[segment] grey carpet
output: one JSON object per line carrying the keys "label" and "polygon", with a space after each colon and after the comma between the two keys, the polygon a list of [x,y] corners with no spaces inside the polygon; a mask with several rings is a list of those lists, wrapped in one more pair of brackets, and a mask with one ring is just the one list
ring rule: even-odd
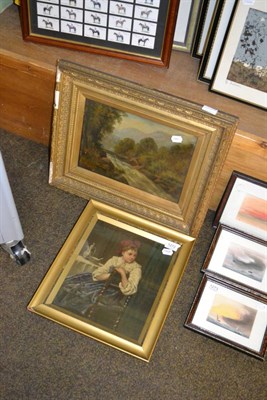
{"label": "grey carpet", "polygon": [[17,266],[9,257],[7,253],[0,249],[1,344],[1,377],[0,400],[50,400],[109,399],[146,400],[150,399],[205,400],[213,399],[226,400],[262,400],[267,398],[266,379],[266,363],[183,327],[187,315],[202,276],[200,270],[214,232],[211,226],[214,213],[210,211],[207,216],[151,359],[149,364],[70,330],[27,311],[26,307],[28,303],[87,202],[82,199],[52,187],[48,183],[49,154],[46,147],[0,130],[0,146],[25,236],[25,242],[32,254],[31,262],[22,267]]}

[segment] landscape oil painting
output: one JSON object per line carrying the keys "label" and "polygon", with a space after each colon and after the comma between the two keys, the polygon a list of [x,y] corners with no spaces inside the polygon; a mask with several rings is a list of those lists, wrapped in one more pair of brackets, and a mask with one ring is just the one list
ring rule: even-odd
{"label": "landscape oil painting", "polygon": [[237,118],[221,112],[209,116],[201,104],[192,103],[172,95],[83,66],[60,60],[58,66],[57,81],[58,104],[56,98],[53,116],[53,129],[49,177],[50,184],[84,198],[97,200],[120,209],[176,229],[196,237],[205,217],[212,192],[232,141],[238,123]]}
{"label": "landscape oil painting", "polygon": [[175,129],[143,117],[129,113],[93,100],[86,99],[79,159],[79,166],[86,169],[164,199],[178,203],[195,147],[197,140],[195,136],[183,133]]}

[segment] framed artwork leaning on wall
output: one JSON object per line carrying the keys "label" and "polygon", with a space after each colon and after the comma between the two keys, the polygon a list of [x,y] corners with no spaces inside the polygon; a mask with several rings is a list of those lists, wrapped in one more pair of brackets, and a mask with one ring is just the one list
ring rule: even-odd
{"label": "framed artwork leaning on wall", "polygon": [[182,232],[196,236],[201,226],[208,207],[209,199],[233,138],[237,124],[237,118],[220,112],[213,115],[203,110],[201,106],[101,72],[61,60],[58,65],[53,124],[50,178],[51,184],[87,199],[95,199],[167,226],[175,228]]}
{"label": "framed artwork leaning on wall", "polygon": [[178,13],[176,23],[173,42],[173,49],[190,53],[193,43],[194,36],[201,6],[201,0],[180,0]]}
{"label": "framed artwork leaning on wall", "polygon": [[35,1],[31,0],[21,0],[21,16],[23,37],[25,40],[88,52],[146,63],[161,67],[168,67],[172,48],[175,25],[179,0],[124,0],[120,1],[110,0],[60,0]]}
{"label": "framed artwork leaning on wall", "polygon": [[266,50],[267,42],[266,26],[267,16],[267,5],[266,1],[256,0],[252,2],[245,2],[239,1],[233,15],[222,50],[215,69],[210,88],[213,91],[260,108],[267,109],[267,54]]}

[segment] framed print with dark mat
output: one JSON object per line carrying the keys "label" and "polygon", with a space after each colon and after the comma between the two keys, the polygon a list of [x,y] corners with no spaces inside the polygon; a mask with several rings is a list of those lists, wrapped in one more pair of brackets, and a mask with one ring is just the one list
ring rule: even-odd
{"label": "framed print with dark mat", "polygon": [[32,41],[41,44],[46,44],[99,54],[132,60],[164,67],[168,66],[171,52],[179,0],[124,0],[120,1],[108,0],[49,0],[45,1],[21,0],[21,15],[23,38],[28,41]]}

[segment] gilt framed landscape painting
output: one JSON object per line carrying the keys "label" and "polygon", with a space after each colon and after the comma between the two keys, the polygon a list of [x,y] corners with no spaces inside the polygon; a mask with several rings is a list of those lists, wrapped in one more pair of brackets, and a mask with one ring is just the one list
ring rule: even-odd
{"label": "gilt framed landscape painting", "polygon": [[86,207],[30,302],[28,306],[29,311],[42,316],[86,336],[148,362],[150,359],[193,247],[195,239],[189,236],[99,202],[91,200]]}
{"label": "gilt framed landscape painting", "polygon": [[236,118],[224,113],[210,114],[202,110],[202,106],[180,99],[104,73],[61,60],[58,66],[53,123],[52,145],[49,181],[52,185],[88,199],[95,199],[170,227],[177,228],[184,233],[196,235],[202,223],[208,208],[209,199],[233,138],[237,123]]}
{"label": "gilt framed landscape painting", "polygon": [[21,15],[23,38],[29,41],[98,54],[131,60],[163,67],[168,67],[172,48],[173,37],[179,0],[60,0],[21,0]]}

